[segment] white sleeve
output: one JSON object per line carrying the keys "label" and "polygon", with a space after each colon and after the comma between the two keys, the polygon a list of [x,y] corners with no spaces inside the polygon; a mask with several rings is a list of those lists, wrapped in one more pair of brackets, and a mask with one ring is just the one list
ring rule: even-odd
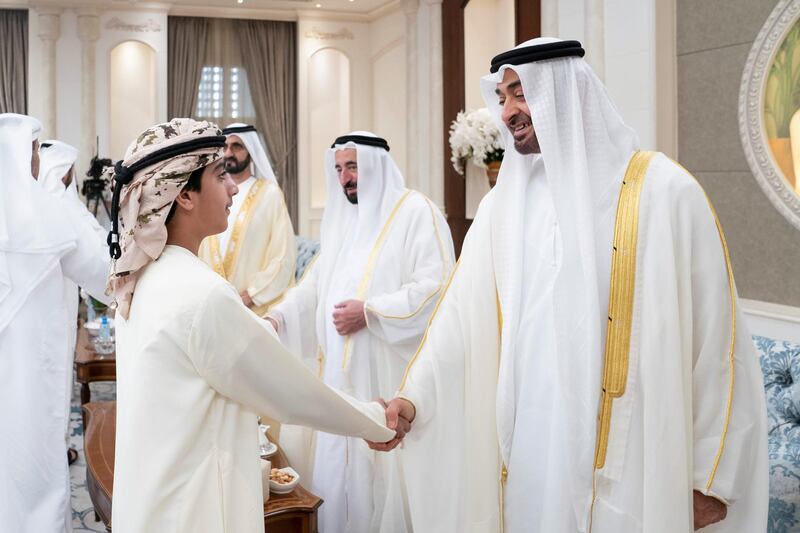
{"label": "white sleeve", "polygon": [[279,325],[278,332],[281,342],[294,354],[302,359],[309,369],[316,371],[317,361],[318,341],[316,331],[316,312],[318,300],[318,272],[317,265],[319,261],[315,258],[308,267],[297,285],[289,289],[284,295],[282,300],[272,308],[266,316],[273,318]]}
{"label": "white sleeve", "polygon": [[69,201],[64,201],[63,205],[69,222],[75,229],[77,246],[61,258],[62,270],[65,276],[88,292],[93,298],[106,304],[110,303],[111,297],[105,294],[110,266],[110,257],[108,247],[105,241],[101,239],[96,228],[79,210],[84,207]]}
{"label": "white sleeve", "polygon": [[365,302],[365,315],[369,331],[387,343],[392,344],[419,342],[426,327],[432,311],[448,278],[454,262],[454,252],[449,230],[444,219],[432,205],[428,205],[428,209],[422,210],[409,228],[407,241],[403,251],[403,260],[408,262],[408,276],[399,289],[385,294],[371,295]]}
{"label": "white sleeve", "polygon": [[[683,197],[682,203],[691,217],[692,267],[693,397],[694,443],[694,489],[730,504],[742,497],[750,485],[760,462],[758,454],[766,437],[765,425],[765,404],[761,372],[752,340],[740,312],[732,316],[732,304],[739,305],[723,244],[721,232],[702,190],[698,187]],[[736,320],[735,339],[733,335],[734,316]]]}
{"label": "white sleeve", "polygon": [[219,285],[213,289],[197,311],[189,337],[189,355],[201,375],[222,395],[239,402],[257,412],[283,422],[308,426],[326,432],[362,438],[383,443],[394,438],[394,432],[385,427],[383,409],[376,402],[361,402],[334,391],[319,380],[299,361],[284,348],[269,325],[247,309],[231,286]]}

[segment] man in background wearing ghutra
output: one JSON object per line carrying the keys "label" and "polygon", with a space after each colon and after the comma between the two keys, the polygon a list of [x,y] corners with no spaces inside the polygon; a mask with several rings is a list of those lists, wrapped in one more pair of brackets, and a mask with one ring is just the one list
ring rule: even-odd
{"label": "man in background wearing ghutra", "polygon": [[[372,133],[358,131],[336,138],[326,154],[327,200],[321,227],[321,252],[305,276],[268,315],[286,346],[299,356],[332,387],[362,400],[393,397],[408,361],[413,354],[454,261],[453,245],[446,221],[437,207],[421,193],[406,189],[401,172],[390,155],[388,142]],[[361,440],[317,431],[313,453],[308,433],[284,426],[280,442],[295,465],[307,464],[303,471],[313,475],[312,490],[326,501],[320,510],[320,530],[326,533],[404,533],[411,530],[399,454],[377,455]]]}
{"label": "man in background wearing ghutra", "polygon": [[240,191],[234,198],[225,232],[206,238],[201,245],[199,256],[217,272],[235,286],[246,306],[261,315],[282,296],[286,289],[294,284],[296,253],[294,233],[284,197],[255,126],[237,123],[222,130],[226,138],[224,161],[226,170]]}

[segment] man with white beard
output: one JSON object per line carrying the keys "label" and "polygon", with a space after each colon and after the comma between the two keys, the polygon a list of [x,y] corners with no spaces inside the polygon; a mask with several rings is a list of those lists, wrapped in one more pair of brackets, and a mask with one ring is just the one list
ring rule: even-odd
{"label": "man with white beard", "polygon": [[[363,400],[394,395],[406,365],[419,342],[432,309],[454,262],[453,244],[444,218],[436,206],[422,194],[405,188],[402,175],[390,155],[388,143],[369,132],[356,132],[337,138],[326,154],[327,201],[321,228],[321,252],[309,272],[268,315],[287,346],[305,359],[327,384]],[[397,454],[378,456],[362,441],[319,432],[316,436],[312,488],[325,502],[320,511],[320,530],[324,533],[410,532],[408,521],[405,490]],[[283,427],[281,441],[295,463],[302,463],[304,450],[289,441],[291,428]]]}
{"label": "man with white beard", "polygon": [[[106,252],[107,248],[106,239],[108,231],[99,224],[96,219],[81,202],[77,190],[74,167],[78,154],[77,149],[68,144],[55,140],[46,140],[41,143],[39,152],[40,160],[40,170],[37,182],[47,191],[63,200],[63,208],[74,214],[74,229],[87,234],[87,240],[95,234],[98,249],[97,258],[105,263],[107,271],[110,265],[110,258]],[[64,302],[65,318],[68,330],[67,345],[67,398],[66,407],[68,421],[71,407],[71,395],[73,380],[73,366],[77,334],[77,320],[79,301],[79,287],[65,276],[64,285]],[[77,450],[69,448],[69,463],[72,464],[77,458]],[[65,438],[68,447],[70,438],[69,424],[66,425]],[[98,279],[98,284],[103,281]]]}
{"label": "man with white beard", "polygon": [[4,436],[0,441],[0,520],[3,530],[21,533],[61,532],[71,531],[70,483],[64,435],[68,424],[66,405],[69,397],[67,386],[70,329],[66,319],[65,280],[83,287],[96,298],[107,301],[104,292],[108,261],[107,251],[98,246],[96,236],[81,230],[79,220],[63,201],[44,191],[33,179],[39,172],[38,136],[42,125],[34,118],[15,114],[0,114],[0,276],[0,354],[3,360],[3,370],[0,374],[0,404],[7,406],[0,415]]}
{"label": "man with white beard", "polygon": [[680,166],[661,154],[638,151],[637,135],[626,126],[583,56],[580,42],[537,38],[493,58],[491,72],[480,81],[484,98],[503,134],[506,150],[497,185],[482,203],[464,245],[460,261],[396,398],[386,410],[390,428],[399,415],[414,422],[403,453],[414,532],[500,532],[686,533],[709,525],[708,532],[763,532],[766,526],[768,490],[764,397],[758,361],[738,304],[724,236],[701,186]]}

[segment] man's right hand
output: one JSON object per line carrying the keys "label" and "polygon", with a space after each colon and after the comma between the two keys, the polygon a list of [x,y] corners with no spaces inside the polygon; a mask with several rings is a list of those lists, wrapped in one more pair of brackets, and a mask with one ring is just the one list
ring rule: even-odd
{"label": "man's right hand", "polygon": [[407,432],[411,430],[412,423],[416,414],[414,405],[408,400],[401,398],[396,398],[384,405],[385,409],[386,423],[388,428],[396,431],[396,437],[389,442],[383,443],[367,442],[370,448],[377,451],[391,451],[401,443]]}

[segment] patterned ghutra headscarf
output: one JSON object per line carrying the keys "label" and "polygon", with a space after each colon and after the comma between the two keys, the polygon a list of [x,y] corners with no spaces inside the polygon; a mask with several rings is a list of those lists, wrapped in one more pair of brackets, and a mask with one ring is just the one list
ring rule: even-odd
{"label": "patterned ghutra headscarf", "polygon": [[225,138],[216,124],[184,118],[176,118],[167,123],[159,124],[147,129],[129,146],[124,160],[117,163],[114,170],[114,196],[112,202],[112,228],[108,241],[113,262],[107,290],[113,297],[122,316],[127,320],[136,282],[144,267],[161,255],[167,240],[166,218],[174,201],[194,171],[209,165],[223,157]]}

